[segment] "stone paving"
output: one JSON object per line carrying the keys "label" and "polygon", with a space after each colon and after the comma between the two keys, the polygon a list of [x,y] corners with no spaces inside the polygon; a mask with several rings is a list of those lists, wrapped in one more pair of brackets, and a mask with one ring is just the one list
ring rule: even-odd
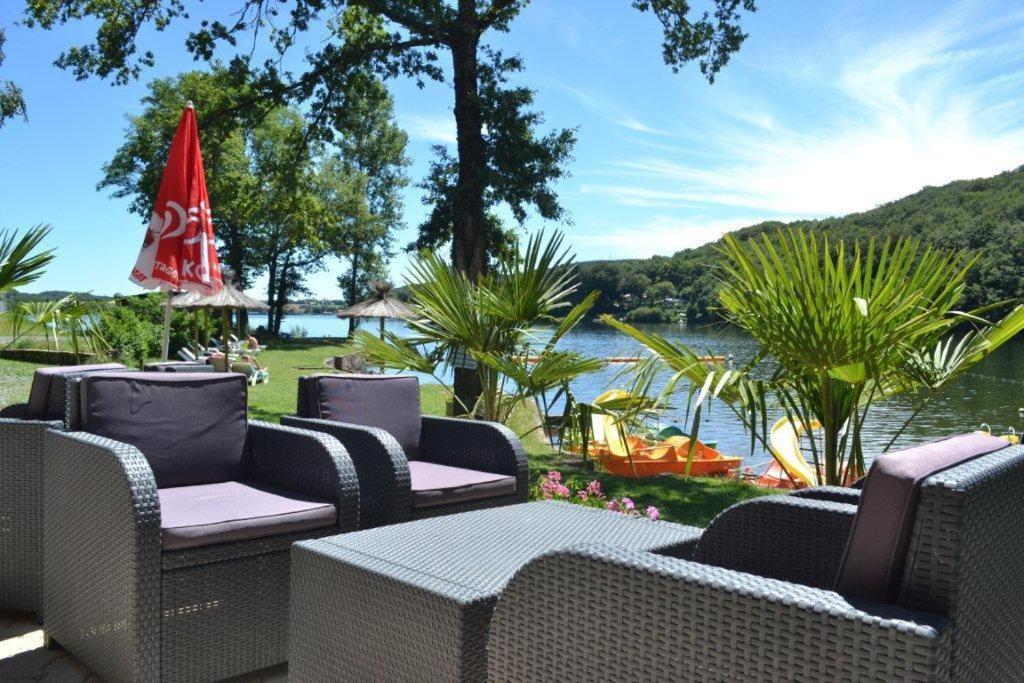
{"label": "stone paving", "polygon": [[[50,651],[44,648],[42,630],[31,614],[0,611],[0,682],[22,682],[41,681],[45,683],[99,683],[101,679],[65,650]],[[283,665],[230,680],[234,683],[281,683],[287,680],[287,667]]]}

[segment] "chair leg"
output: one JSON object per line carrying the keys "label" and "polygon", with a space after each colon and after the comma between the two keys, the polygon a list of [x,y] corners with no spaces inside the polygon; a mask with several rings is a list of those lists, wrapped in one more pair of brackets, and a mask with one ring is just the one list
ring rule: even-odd
{"label": "chair leg", "polygon": [[46,632],[44,632],[43,637],[44,648],[48,650],[57,650],[62,649],[62,646]]}

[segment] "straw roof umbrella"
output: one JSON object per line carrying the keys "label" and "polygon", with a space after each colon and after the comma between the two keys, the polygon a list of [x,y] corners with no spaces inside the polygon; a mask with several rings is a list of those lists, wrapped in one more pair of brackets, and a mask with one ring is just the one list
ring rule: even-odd
{"label": "straw roof umbrella", "polygon": [[[182,309],[191,309],[197,312],[202,309],[219,309],[222,315],[221,326],[222,343],[227,344],[230,311],[242,309],[251,310],[268,310],[269,306],[264,302],[249,296],[235,287],[229,280],[229,276],[225,274],[223,286],[220,291],[207,295],[192,291],[179,294],[174,296],[171,302],[172,307]],[[198,321],[196,325],[197,344],[198,346]]]}
{"label": "straw roof umbrella", "polygon": [[369,283],[374,290],[374,296],[338,312],[336,317],[343,318],[380,318],[380,338],[384,338],[385,318],[400,319],[410,319],[416,317],[415,311],[408,305],[400,300],[389,296],[392,289],[391,283],[376,280]]}

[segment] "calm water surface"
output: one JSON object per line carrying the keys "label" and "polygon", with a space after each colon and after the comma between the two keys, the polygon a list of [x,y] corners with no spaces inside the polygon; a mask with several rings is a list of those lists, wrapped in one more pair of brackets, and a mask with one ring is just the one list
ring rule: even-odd
{"label": "calm water surface", "polygon": [[[991,425],[995,432],[1011,428],[1021,431],[1024,425],[1018,416],[1018,408],[1024,406],[1024,339],[1018,337],[991,356],[951,387],[915,420],[898,443],[904,444],[977,428],[983,422]],[[641,325],[643,329],[656,332],[669,339],[684,342],[701,351],[718,355],[732,355],[739,366],[752,359],[758,349],[753,340],[735,328],[720,326]],[[560,348],[576,350],[595,356],[638,356],[638,347],[632,340],[602,325],[580,325],[562,344]],[[725,405],[716,402],[702,417],[701,433],[704,438],[719,440],[719,450],[732,454],[749,456],[749,439],[740,422]],[[911,412],[907,402],[896,398],[876,406],[869,417],[866,433],[866,452],[880,450]],[[305,328],[310,336],[341,336],[347,331],[347,323],[330,316],[310,315],[291,315],[284,320],[282,328],[287,331],[298,325]],[[624,385],[624,380],[617,378],[622,366],[611,366],[602,371],[579,379],[572,387],[579,400],[591,400],[606,389]],[[682,401],[678,409],[668,415],[663,422],[684,421]],[[401,334],[405,328],[398,321],[388,321],[388,329]],[[251,324],[255,326],[265,322],[264,317],[252,315]],[[764,453],[756,452],[750,461],[759,463],[765,459]],[[365,324],[366,329],[377,330],[376,320]],[[781,412],[769,418],[773,420],[782,416]]]}

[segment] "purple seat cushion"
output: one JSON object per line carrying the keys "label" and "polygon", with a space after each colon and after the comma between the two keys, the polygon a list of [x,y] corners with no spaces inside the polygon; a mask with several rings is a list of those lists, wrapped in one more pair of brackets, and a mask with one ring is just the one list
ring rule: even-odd
{"label": "purple seat cushion", "polygon": [[394,376],[349,374],[345,375],[321,375],[312,377],[307,384],[307,404],[312,414],[304,416],[380,428],[388,432],[396,439],[408,458],[415,458],[419,451],[421,431],[421,416],[419,386],[417,378],[409,376]]}
{"label": "purple seat cushion", "polygon": [[149,462],[159,488],[164,488],[245,479],[247,471],[247,383],[243,375],[204,373],[111,373],[92,374],[84,378],[81,387],[82,428],[86,431],[136,446]]}
{"label": "purple seat cushion", "polygon": [[158,489],[163,547],[166,550],[178,550],[208,545],[304,531],[331,526],[336,522],[336,509],[332,503],[308,499],[291,493],[238,482],[227,482]]}
{"label": "purple seat cushion", "polygon": [[877,602],[893,603],[897,601],[910,538],[916,514],[921,484],[929,476],[1008,446],[1006,441],[989,435],[965,434],[927,443],[880,456],[874,461],[865,480],[857,513],[837,580],[836,590],[846,596],[866,599]]}
{"label": "purple seat cushion", "polygon": [[115,363],[50,367],[37,369],[34,374],[26,409],[26,418],[42,420],[63,420],[66,416],[61,412],[51,410],[50,397],[53,376],[58,375],[81,373],[98,370],[126,369],[124,365]]}
{"label": "purple seat cushion", "polygon": [[412,504],[413,508],[423,508],[516,494],[516,477],[442,465],[423,461],[410,460],[408,464],[411,482]]}

